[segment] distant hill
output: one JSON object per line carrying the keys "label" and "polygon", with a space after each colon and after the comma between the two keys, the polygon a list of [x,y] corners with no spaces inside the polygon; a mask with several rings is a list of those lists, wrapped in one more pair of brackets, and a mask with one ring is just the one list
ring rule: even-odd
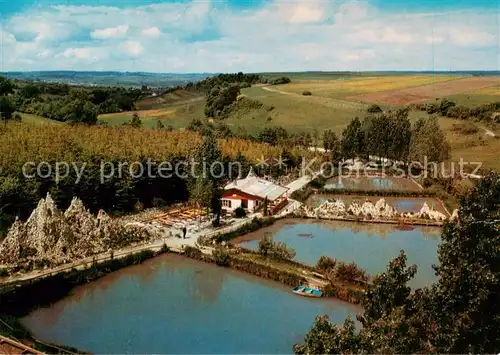
{"label": "distant hill", "polygon": [[215,74],[205,73],[182,74],[166,73],[122,72],[102,71],[93,72],[73,71],[34,71],[32,72],[5,72],[0,74],[2,76],[25,81],[46,82],[55,82],[73,85],[98,86],[111,86],[140,87],[143,85],[150,87],[172,87],[185,84],[189,82],[197,82]]}

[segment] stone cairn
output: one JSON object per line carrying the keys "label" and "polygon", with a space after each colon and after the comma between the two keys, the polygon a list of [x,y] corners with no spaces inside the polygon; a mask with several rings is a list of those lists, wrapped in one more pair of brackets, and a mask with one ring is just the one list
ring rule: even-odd
{"label": "stone cairn", "polygon": [[382,197],[374,204],[368,201],[361,204],[354,202],[348,206],[340,199],[335,199],[331,201],[326,201],[316,208],[303,205],[300,213],[305,216],[311,218],[342,218],[352,216],[368,219],[377,219],[382,220],[402,218],[413,219],[425,219],[442,222],[448,219],[446,215],[429,207],[425,202],[421,210],[415,213],[399,213],[396,208],[387,203]]}
{"label": "stone cairn", "polygon": [[80,199],[74,198],[67,210],[63,213],[57,207],[48,193],[46,198],[40,200],[37,207],[33,211],[27,221],[23,222],[18,219],[12,225],[6,237],[0,244],[0,264],[7,265],[21,265],[26,263],[39,261],[52,266],[72,261],[97,254],[124,247],[133,243],[150,241],[156,237],[152,231],[132,224],[125,224],[119,220],[112,219],[102,210],[96,218],[87,210]]}

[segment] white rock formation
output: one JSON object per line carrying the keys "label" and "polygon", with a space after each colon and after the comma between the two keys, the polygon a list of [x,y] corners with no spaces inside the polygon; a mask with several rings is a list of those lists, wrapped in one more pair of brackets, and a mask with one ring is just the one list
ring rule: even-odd
{"label": "white rock formation", "polygon": [[67,210],[63,213],[58,210],[49,193],[46,198],[41,200],[26,222],[22,222],[17,219],[11,227],[5,239],[0,245],[0,263],[11,264],[20,264],[30,261],[44,261],[54,265],[63,263],[126,246],[132,243],[151,240],[156,237],[153,231],[134,225],[125,225],[122,221],[112,219],[101,211],[98,217],[94,217],[85,207],[80,199],[74,198]]}
{"label": "white rock formation", "polygon": [[316,208],[306,206],[302,206],[300,213],[305,216],[311,218],[338,218],[353,215],[357,217],[369,219],[396,219],[402,217],[413,219],[428,219],[441,222],[447,219],[446,215],[431,208],[425,203],[419,212],[413,213],[399,213],[396,208],[386,202],[382,197],[374,204],[368,200],[362,204],[355,201],[347,207],[341,199],[336,199],[332,201],[326,201]]}

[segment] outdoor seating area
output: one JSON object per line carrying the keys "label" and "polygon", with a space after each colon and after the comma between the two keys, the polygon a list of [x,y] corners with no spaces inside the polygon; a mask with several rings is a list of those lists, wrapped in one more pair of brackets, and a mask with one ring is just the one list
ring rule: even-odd
{"label": "outdoor seating area", "polygon": [[181,207],[183,208],[178,208],[150,217],[143,222],[158,223],[166,227],[181,228],[187,225],[198,223],[206,222],[209,217],[206,210],[196,208],[186,207]]}

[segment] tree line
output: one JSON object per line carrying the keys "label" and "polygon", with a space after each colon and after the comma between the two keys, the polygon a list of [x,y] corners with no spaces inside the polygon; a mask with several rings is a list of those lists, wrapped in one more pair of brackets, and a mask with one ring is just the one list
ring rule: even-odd
{"label": "tree line", "polygon": [[6,78],[0,77],[0,105],[2,105],[2,110],[9,113],[3,117],[9,120],[12,116],[11,112],[17,111],[40,116],[63,122],[93,124],[97,123],[97,116],[101,114],[134,110],[135,102],[145,95],[141,89],[126,89],[119,87],[85,87],[54,83],[36,83],[14,82]]}
{"label": "tree line", "polygon": [[409,109],[400,109],[395,111],[385,113],[371,114],[361,120],[357,117],[352,120],[344,130],[340,138],[331,130],[324,131],[322,137],[324,149],[329,152],[333,161],[337,161],[359,157],[367,158],[372,155],[405,163],[413,161],[418,161],[423,163],[426,158],[428,162],[441,162],[447,160],[450,155],[450,147],[436,117],[421,118],[412,125],[408,117]]}
{"label": "tree line", "polygon": [[458,105],[454,102],[445,98],[437,103],[417,104],[412,106],[414,109],[427,112],[429,114],[437,114],[441,116],[462,119],[473,119],[481,121],[496,123],[500,123],[500,115],[494,114],[500,111],[500,101],[476,106],[474,107],[469,107],[462,105]]}

